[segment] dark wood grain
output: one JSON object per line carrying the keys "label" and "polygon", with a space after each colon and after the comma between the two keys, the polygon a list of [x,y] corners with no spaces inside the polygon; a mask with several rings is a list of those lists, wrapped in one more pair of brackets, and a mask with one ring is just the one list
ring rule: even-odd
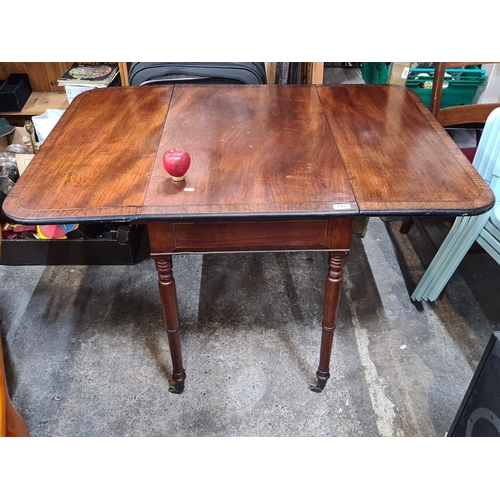
{"label": "dark wood grain", "polygon": [[165,329],[167,336],[172,362],[172,367],[173,371],[172,376],[174,382],[174,386],[171,390],[172,392],[183,393],[186,375],[183,366],[179,329],[178,310],[176,288],[172,268],[172,258],[169,254],[159,257],[155,257],[155,264],[158,274],[158,284],[164,319]]}
{"label": "dark wood grain", "polygon": [[[245,217],[276,214],[286,216],[333,212],[332,203],[348,203],[351,208],[342,213],[357,213],[357,207],[343,164],[327,123],[314,87],[310,86],[222,86],[207,85],[198,87],[188,86],[176,87],[150,181],[142,216],[146,219],[158,217],[229,217],[244,213]],[[185,182],[174,183],[165,172],[162,163],[163,152],[173,147],[188,150],[192,160]]]}
{"label": "dark wood grain", "polygon": [[304,220],[248,221],[214,222],[183,223],[177,222],[148,222],[148,230],[152,256],[174,253],[244,252],[267,251],[320,250],[342,249],[349,250],[352,218],[345,217],[326,220]]}
{"label": "dark wood grain", "polygon": [[152,165],[157,151],[173,87],[131,88],[119,88],[97,89],[82,94],[76,98],[57,124],[7,198],[3,207],[7,216],[35,222],[50,221],[70,221],[116,219],[134,219],[140,215]]}
{"label": "dark wood grain", "polygon": [[[493,196],[489,188],[414,92],[406,88],[380,85],[359,85],[317,86],[186,85],[173,87],[136,87],[103,89],[85,93],[75,99],[4,203],[4,211],[9,218],[27,223],[46,223],[111,220],[132,221],[206,219],[328,217],[364,215],[478,214],[492,207]],[[184,182],[174,183],[164,171],[161,159],[164,151],[172,147],[184,148],[192,155],[192,164]]]}
{"label": "dark wood grain", "polygon": [[490,206],[493,202],[493,196],[487,185],[414,92],[404,87],[385,85],[339,85],[318,87],[318,91],[360,209],[361,215],[376,215],[382,212],[403,215],[409,213],[431,214],[444,213],[457,213],[470,214]]}
{"label": "dark wood grain", "polygon": [[[451,68],[467,66],[476,66],[489,63],[473,62],[435,62],[430,101],[430,111],[442,127],[466,126],[479,129],[483,128],[486,121],[491,112],[496,108],[500,106],[500,103],[460,105],[443,108],[441,108],[442,99],[445,80],[445,75],[447,68]],[[437,253],[437,247],[426,229],[423,219],[413,215],[406,218],[400,229],[401,234],[407,234],[412,226],[414,225],[433,254]],[[468,152],[464,149],[463,153],[469,158],[474,158],[476,148],[467,148]],[[459,157],[463,162],[463,154]],[[439,132],[443,133],[441,127]]]}
{"label": "dark wood grain", "polygon": [[328,271],[326,279],[322,332],[319,366],[316,373],[317,381],[317,386],[312,390],[321,391],[330,377],[330,361],[334,335],[336,326],[343,281],[343,268],[346,262],[347,252],[329,252]]}

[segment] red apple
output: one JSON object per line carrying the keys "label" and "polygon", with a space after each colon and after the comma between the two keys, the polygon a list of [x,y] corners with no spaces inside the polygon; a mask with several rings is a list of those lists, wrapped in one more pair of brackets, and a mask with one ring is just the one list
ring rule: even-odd
{"label": "red apple", "polygon": [[166,151],[163,156],[163,165],[168,174],[169,173],[174,181],[180,181],[184,180],[184,177],[190,166],[191,160],[190,156],[185,150],[178,148],[173,148]]}

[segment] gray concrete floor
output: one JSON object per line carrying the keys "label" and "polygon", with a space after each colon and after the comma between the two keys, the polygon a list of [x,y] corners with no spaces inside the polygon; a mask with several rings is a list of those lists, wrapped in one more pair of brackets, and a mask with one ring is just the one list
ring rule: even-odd
{"label": "gray concrete floor", "polygon": [[[154,266],[147,256],[147,244],[142,248],[140,261],[132,266],[94,266],[0,267],[0,310],[9,387],[15,407],[23,415],[33,436],[444,436],[453,419],[492,331],[499,328],[498,287],[499,268],[487,254],[468,255],[450,282],[443,298],[436,303],[412,304],[409,295],[432,256],[414,229],[409,236],[399,235],[400,220],[386,222],[373,217],[364,238],[354,235],[348,262],[331,365],[331,378],[322,394],[311,393],[307,385],[313,382],[318,360],[326,253],[317,252],[174,256],[174,270],[177,283],[187,385],[183,395],[169,394],[171,364],[163,327]],[[432,225],[437,241],[446,232],[438,221]]]}
{"label": "gray concrete floor", "polygon": [[[181,395],[169,393],[171,366],[163,325],[153,263],[147,256],[147,241],[144,237],[139,262],[132,266],[46,266],[14,267],[0,266],[0,313],[7,376],[13,403],[26,420],[32,436],[443,436],[448,431],[492,331],[500,328],[498,307],[500,267],[486,254],[467,255],[450,282],[442,299],[435,303],[413,304],[409,296],[432,257],[414,228],[407,237],[399,234],[400,220],[385,221],[373,217],[364,238],[355,234],[344,275],[345,279],[331,364],[331,378],[322,394],[308,390],[317,369],[327,254],[315,252],[174,256],[174,272],[178,290],[183,352],[187,374],[186,391]],[[443,239],[447,228],[437,219],[429,223],[436,243]]]}

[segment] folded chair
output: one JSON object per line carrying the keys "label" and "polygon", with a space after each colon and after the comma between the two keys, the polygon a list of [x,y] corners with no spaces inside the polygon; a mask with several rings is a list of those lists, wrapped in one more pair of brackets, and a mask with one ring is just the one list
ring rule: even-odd
{"label": "folded chair", "polygon": [[496,197],[495,205],[487,213],[477,216],[457,217],[451,229],[416,288],[411,297],[412,301],[435,301],[439,296],[460,263],[476,240],[500,265],[500,121],[500,108],[496,108],[488,117],[474,158],[473,165],[489,185]]}

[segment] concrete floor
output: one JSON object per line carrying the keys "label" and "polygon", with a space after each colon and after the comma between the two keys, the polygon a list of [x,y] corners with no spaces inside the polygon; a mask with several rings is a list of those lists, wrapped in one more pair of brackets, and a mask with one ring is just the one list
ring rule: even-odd
{"label": "concrete floor", "polygon": [[[33,436],[444,436],[453,419],[492,331],[499,328],[498,287],[499,268],[487,254],[469,255],[451,280],[441,301],[414,305],[408,296],[432,256],[414,229],[409,236],[399,235],[400,220],[386,222],[373,217],[364,238],[354,234],[352,248],[345,270],[345,281],[331,366],[331,378],[322,394],[309,391],[317,367],[326,261],[326,253],[290,253],[175,256],[174,269],[177,284],[187,384],[183,395],[169,393],[171,365],[163,327],[154,266],[147,256],[147,238],[138,263],[132,266],[76,266],[16,267],[0,266],[0,311],[9,388],[16,408],[23,415]],[[432,226],[437,240],[446,232],[438,221]]]}
{"label": "concrete floor", "polygon": [[[26,420],[32,436],[442,436],[448,431],[492,331],[500,329],[499,298],[500,267],[486,254],[467,255],[450,282],[442,299],[435,303],[413,304],[409,296],[432,257],[414,228],[407,237],[399,234],[400,220],[384,221],[373,217],[364,238],[355,234],[344,274],[345,279],[331,365],[331,378],[322,394],[310,392],[318,361],[327,253],[317,252],[174,256],[174,272],[178,291],[183,353],[187,373],[186,390],[181,396],[168,392],[172,367],[163,327],[154,264],[148,257],[147,237],[143,239],[139,262],[132,266],[46,266],[14,267],[0,266],[0,313],[6,370],[13,403]],[[431,230],[438,245],[447,232],[440,220],[431,220]]]}

